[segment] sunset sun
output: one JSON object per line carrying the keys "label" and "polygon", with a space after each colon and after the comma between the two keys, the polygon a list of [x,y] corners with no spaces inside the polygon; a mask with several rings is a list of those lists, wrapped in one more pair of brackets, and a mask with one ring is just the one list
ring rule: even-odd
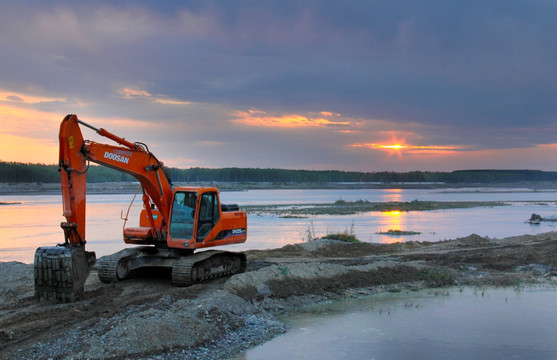
{"label": "sunset sun", "polygon": [[389,156],[394,155],[401,157],[403,153],[406,153],[416,155],[430,155],[434,154],[441,155],[446,155],[451,154],[460,149],[460,147],[452,145],[412,145],[406,142],[406,140],[392,139],[391,142],[381,143],[359,143],[351,145],[351,147],[385,151]]}
{"label": "sunset sun", "polygon": [[390,155],[395,154],[400,157],[403,151],[412,148],[412,147],[407,144],[405,139],[401,140],[394,138],[390,142],[382,143],[375,143],[355,144],[351,146],[356,147],[362,147],[372,149],[384,150]]}
{"label": "sunset sun", "polygon": [[379,148],[388,151],[389,155],[391,155],[395,154],[400,157],[402,153],[403,150],[408,148],[409,147],[405,144],[400,142],[397,142],[393,144],[379,145]]}

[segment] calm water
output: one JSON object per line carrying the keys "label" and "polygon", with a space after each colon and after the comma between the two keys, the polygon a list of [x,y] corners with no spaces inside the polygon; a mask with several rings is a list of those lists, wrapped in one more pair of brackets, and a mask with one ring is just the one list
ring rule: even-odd
{"label": "calm water", "polygon": [[349,300],[311,307],[303,312],[284,318],[291,328],[287,333],[241,355],[235,360],[310,359],[332,360],[346,359],[557,359],[557,291],[553,289],[528,289],[520,291],[509,289],[488,289],[484,290],[465,289],[449,291],[424,292],[394,295],[376,295],[365,299]]}
{"label": "calm water", "polygon": [[[372,212],[346,216],[322,216],[300,219],[285,219],[272,216],[248,215],[248,238],[247,243],[225,247],[230,250],[261,249],[278,247],[288,244],[304,241],[308,229],[312,228],[316,236],[353,229],[359,239],[366,241],[376,242],[417,241],[437,241],[465,236],[475,233],[480,235],[499,238],[508,236],[539,233],[556,230],[557,223],[550,222],[535,226],[524,223],[534,212],[546,217],[557,216],[557,192],[535,191],[516,189],[505,191],[485,191],[481,189],[445,190],[260,190],[221,193],[221,202],[226,203],[236,203],[240,205],[277,204],[330,203],[340,199],[351,201],[362,199],[374,202],[423,200],[442,201],[507,201],[512,205],[502,207],[409,212]],[[13,260],[31,263],[35,249],[40,246],[56,244],[63,241],[63,233],[58,224],[65,220],[62,216],[61,196],[57,195],[34,196],[0,196],[0,202],[22,202],[16,205],[0,206],[0,262]],[[126,246],[122,240],[122,228],[121,211],[125,215],[133,195],[89,195],[87,209],[87,248],[96,252],[98,257],[115,252]],[[136,226],[142,202],[136,200],[130,212],[128,226]],[[420,231],[422,235],[402,236],[388,236],[375,233],[390,230]]]}

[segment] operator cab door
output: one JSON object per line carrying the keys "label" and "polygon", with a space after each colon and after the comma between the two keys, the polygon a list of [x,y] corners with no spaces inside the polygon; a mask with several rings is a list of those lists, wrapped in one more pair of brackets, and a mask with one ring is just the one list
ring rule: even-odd
{"label": "operator cab door", "polygon": [[197,242],[202,242],[207,236],[218,222],[220,217],[219,207],[219,200],[217,192],[208,192],[201,195],[197,228]]}
{"label": "operator cab door", "polygon": [[172,208],[169,231],[170,237],[176,239],[183,239],[188,240],[193,238],[195,218],[195,212],[197,201],[198,192],[188,191],[175,192]]}

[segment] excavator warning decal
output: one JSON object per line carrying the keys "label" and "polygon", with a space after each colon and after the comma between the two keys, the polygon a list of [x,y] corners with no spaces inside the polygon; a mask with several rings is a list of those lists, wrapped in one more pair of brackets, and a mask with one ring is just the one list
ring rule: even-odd
{"label": "excavator warning decal", "polygon": [[68,138],[69,144],[70,149],[73,149],[74,145],[73,136],[69,136]]}

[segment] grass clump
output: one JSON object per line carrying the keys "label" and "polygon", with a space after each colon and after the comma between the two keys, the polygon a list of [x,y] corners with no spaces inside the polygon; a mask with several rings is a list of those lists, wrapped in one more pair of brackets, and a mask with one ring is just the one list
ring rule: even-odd
{"label": "grass clump", "polygon": [[329,239],[341,241],[351,243],[359,243],[360,241],[355,235],[354,227],[355,227],[353,220],[349,231],[348,228],[345,228],[344,232],[332,233],[326,235],[320,238],[323,239]]}
{"label": "grass clump", "polygon": [[343,232],[331,233],[327,233],[327,235],[321,236],[316,236],[315,228],[312,220],[305,234],[305,240],[309,242],[317,240],[325,239],[329,239],[341,241],[351,243],[359,243],[360,241],[355,234],[354,228],[355,226],[353,221],[351,225],[349,230],[347,226]]}
{"label": "grass clump", "polygon": [[452,285],[454,281],[451,273],[448,269],[441,267],[434,267],[432,268],[428,268],[420,271],[420,277],[425,283],[429,287],[439,287],[448,286]]}
{"label": "grass clump", "polygon": [[322,239],[330,239],[335,240],[352,243],[359,243],[360,241],[355,235],[351,234],[350,234],[345,231],[346,232],[340,233],[334,233],[323,236]]}

